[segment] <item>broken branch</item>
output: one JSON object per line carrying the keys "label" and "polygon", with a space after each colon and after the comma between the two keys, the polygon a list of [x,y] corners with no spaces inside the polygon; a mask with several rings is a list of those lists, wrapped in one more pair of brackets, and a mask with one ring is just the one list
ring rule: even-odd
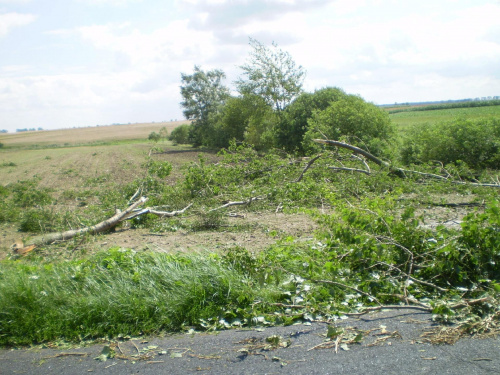
{"label": "broken branch", "polygon": [[322,156],[322,154],[319,154],[309,161],[306,166],[303,170],[301,174],[296,180],[295,182],[300,182],[303,177],[305,173],[311,166],[314,162]]}
{"label": "broken branch", "polygon": [[[317,143],[325,144],[347,149],[361,155],[370,160],[378,165],[390,168],[393,172],[399,172],[400,177],[406,177],[404,173],[410,173],[420,175],[426,177],[447,181],[453,184],[466,185],[478,186],[485,187],[493,187],[500,188],[500,184],[492,183],[479,183],[459,181],[451,180],[447,177],[442,176],[435,174],[422,172],[395,167],[388,163],[376,157],[370,153],[362,149],[340,141],[317,139],[312,140]],[[352,170],[351,168],[346,170]],[[359,172],[360,170],[356,170]]]}
{"label": "broken branch", "polygon": [[347,149],[359,154],[363,155],[363,156],[379,165],[390,167],[389,163],[386,162],[379,159],[370,153],[360,148],[350,145],[346,143],[337,141],[329,140],[317,139],[312,140],[317,143],[327,144],[330,145]]}
{"label": "broken branch", "polygon": [[183,213],[193,205],[192,203],[181,210],[173,211],[170,212],[158,210],[158,206],[153,207],[149,207],[133,212],[122,220],[129,220],[144,214],[150,213],[160,217],[173,217],[179,215]]}
{"label": "broken branch", "polygon": [[247,200],[243,201],[230,201],[223,205],[212,209],[207,212],[210,212],[226,208],[231,206],[240,205],[249,205],[254,201],[261,200],[265,199],[261,197],[252,197]]}
{"label": "broken branch", "polygon": [[63,232],[48,233],[38,237],[36,237],[29,241],[26,245],[35,245],[37,246],[52,243],[56,241],[62,241],[70,239],[80,234],[91,233],[93,234],[103,232],[114,227],[128,215],[137,207],[147,201],[147,197],[141,197],[140,199],[131,205],[126,210],[117,213],[112,217],[93,226],[83,228],[75,230],[71,230]]}
{"label": "broken branch", "polygon": [[339,286],[344,288],[351,289],[361,294],[366,296],[374,301],[380,305],[382,305],[379,300],[375,297],[365,292],[360,290],[357,288],[344,284],[339,282],[327,280],[311,280],[311,281],[319,283],[324,283]]}

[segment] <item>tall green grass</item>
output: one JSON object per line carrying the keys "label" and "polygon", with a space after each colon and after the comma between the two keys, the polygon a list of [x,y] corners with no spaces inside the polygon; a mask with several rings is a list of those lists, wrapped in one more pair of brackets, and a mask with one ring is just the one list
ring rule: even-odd
{"label": "tall green grass", "polygon": [[150,334],[161,331],[178,331],[187,326],[198,326],[201,320],[220,316],[226,308],[245,306],[252,301],[255,291],[247,283],[245,277],[210,256],[176,256],[159,253],[136,253],[130,250],[113,249],[85,260],[42,265],[28,265],[17,262],[3,262],[0,271],[0,345],[22,345],[59,339],[72,341],[128,335]]}

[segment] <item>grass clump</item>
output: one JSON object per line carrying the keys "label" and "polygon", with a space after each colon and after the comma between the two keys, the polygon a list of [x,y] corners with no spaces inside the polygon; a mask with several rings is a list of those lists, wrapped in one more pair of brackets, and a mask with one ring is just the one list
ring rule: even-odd
{"label": "grass clump", "polygon": [[199,326],[200,321],[222,316],[225,310],[232,307],[244,306],[253,299],[254,292],[245,281],[245,277],[213,258],[194,255],[178,256],[154,253],[140,253],[116,248],[98,254],[86,260],[42,265],[13,262],[4,262],[0,275],[0,345],[24,345],[59,339],[75,341],[124,335],[135,335],[155,333],[165,330],[178,331],[187,326]]}

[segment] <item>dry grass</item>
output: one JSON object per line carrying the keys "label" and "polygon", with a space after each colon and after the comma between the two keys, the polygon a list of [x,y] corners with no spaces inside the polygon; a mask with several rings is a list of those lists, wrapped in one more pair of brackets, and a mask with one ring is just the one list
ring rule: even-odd
{"label": "dry grass", "polygon": [[188,123],[188,121],[173,121],[171,122],[147,123],[142,123],[126,125],[116,125],[93,127],[38,131],[17,133],[1,135],[0,140],[5,146],[24,147],[32,145],[50,145],[54,144],[61,145],[65,145],[86,144],[96,142],[111,142],[125,140],[146,139],[151,132],[159,132],[161,128],[165,127],[169,133],[176,127],[183,124]]}

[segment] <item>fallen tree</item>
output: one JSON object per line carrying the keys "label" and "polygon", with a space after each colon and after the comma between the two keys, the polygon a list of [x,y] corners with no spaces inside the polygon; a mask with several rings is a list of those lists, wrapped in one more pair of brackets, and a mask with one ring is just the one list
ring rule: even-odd
{"label": "fallen tree", "polygon": [[[368,152],[360,148],[340,141],[319,139],[312,140],[317,143],[325,144],[349,150],[356,154],[358,154],[375,163],[380,166],[387,167],[396,175],[405,179],[406,174],[416,174],[421,176],[446,181],[455,184],[476,186],[500,188],[500,184],[481,183],[451,180],[448,176],[443,176],[431,173],[428,173],[396,167],[389,163],[380,159]],[[368,175],[371,173],[369,169],[367,170],[353,168],[337,167],[330,167],[331,169],[364,173]]]}
{"label": "fallen tree", "polygon": [[[117,226],[120,222],[133,219],[146,214],[152,214],[161,217],[172,217],[180,215],[186,212],[193,205],[192,203],[180,210],[172,211],[166,211],[162,210],[163,206],[146,207],[141,209],[137,208],[149,199],[145,197],[141,197],[140,199],[130,205],[124,211],[118,210],[114,216],[95,225],[78,229],[44,234],[33,238],[25,242],[17,241],[11,247],[14,252],[19,255],[26,255],[38,246],[45,245],[60,241],[65,241],[86,233],[95,234],[106,232]],[[208,212],[214,211],[237,205],[250,205],[252,202],[265,199],[262,197],[252,197],[244,201],[231,201],[210,210]]]}
{"label": "fallen tree", "polygon": [[13,245],[14,252],[21,254],[28,253],[27,248],[32,247],[30,251],[36,246],[52,243],[58,241],[63,241],[71,239],[78,235],[88,233],[94,234],[103,232],[109,230],[117,225],[121,221],[127,218],[135,208],[147,201],[147,197],[142,197],[126,209],[127,210],[117,212],[114,216],[95,225],[74,230],[50,233],[35,237],[23,244],[19,242]]}

